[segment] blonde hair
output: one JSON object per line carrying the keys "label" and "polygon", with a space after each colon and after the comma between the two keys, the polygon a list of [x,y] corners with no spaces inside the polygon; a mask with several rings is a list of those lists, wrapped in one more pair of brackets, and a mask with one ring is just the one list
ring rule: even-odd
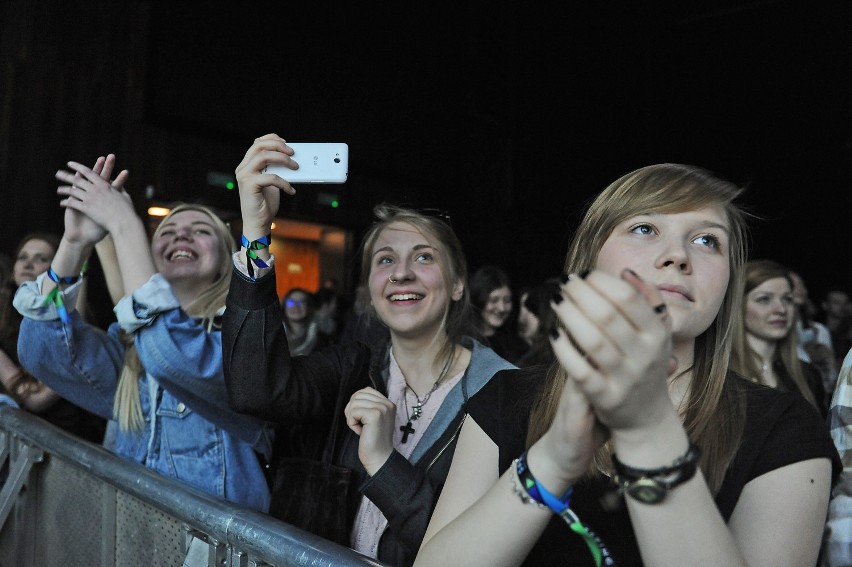
{"label": "blonde hair", "polygon": [[[635,215],[653,213],[669,214],[692,211],[708,206],[722,206],[730,226],[729,249],[730,281],[720,309],[713,323],[695,341],[691,384],[682,415],[685,427],[691,439],[702,448],[701,466],[712,490],[717,491],[741,438],[745,419],[744,398],[739,384],[727,379],[734,331],[741,317],[743,267],[747,253],[748,237],[745,211],[734,203],[744,190],[704,170],[693,166],[667,163],[640,168],[619,178],[602,191],[589,206],[572,240],[564,266],[565,273],[581,273],[595,268],[598,255],[604,243],[618,224]],[[553,363],[548,370],[542,392],[531,414],[527,445],[531,445],[546,432],[554,418],[567,374],[558,363]],[[596,456],[596,469],[611,474],[611,447],[608,443]]]}
{"label": "blonde hair", "polygon": [[[215,281],[198,295],[185,309],[187,315],[201,320],[209,333],[219,328],[216,317],[222,313],[229,287],[233,253],[236,249],[235,241],[228,226],[211,208],[196,204],[180,203],[174,207],[158,226],[153,235],[152,242],[158,237],[165,222],[176,214],[188,211],[199,211],[205,214],[211,219],[219,244],[219,268]],[[126,347],[123,367],[118,380],[113,409],[114,415],[122,430],[141,431],[144,427],[144,417],[142,411],[139,389],[139,375],[144,371],[135,346],[134,335],[121,331],[121,339]]]}
{"label": "blonde hair", "polygon": [[[471,335],[475,333],[471,315],[470,294],[467,283],[468,271],[465,254],[461,243],[447,220],[439,216],[433,216],[417,210],[385,203],[376,206],[373,211],[377,220],[367,231],[361,243],[361,283],[367,286],[372,267],[372,251],[376,241],[382,233],[390,224],[400,222],[413,226],[425,236],[439,253],[438,258],[441,264],[444,284],[451,293],[457,281],[461,281],[463,285],[462,297],[456,301],[450,301],[444,313],[443,324],[446,339],[438,353],[435,364],[440,369],[438,381],[443,380],[453,365],[458,345],[464,335]],[[371,316],[376,316],[371,306],[369,311]]]}
{"label": "blonde hair", "polygon": [[[796,324],[798,320],[798,310],[791,304],[790,309],[793,314],[792,324],[787,334],[777,342],[777,353],[794,384],[803,396],[819,410],[820,407],[806,380],[798,354],[798,337]],[[770,279],[783,278],[789,283],[792,290],[794,284],[790,270],[778,262],[767,259],[750,260],[746,265],[743,286],[743,298],[754,289]],[[757,362],[759,355],[748,345],[746,324],[743,316],[740,320],[742,324],[736,328],[732,361],[732,367],[742,375],[762,383],[762,371]],[[743,300],[743,315],[747,308],[747,301]]]}

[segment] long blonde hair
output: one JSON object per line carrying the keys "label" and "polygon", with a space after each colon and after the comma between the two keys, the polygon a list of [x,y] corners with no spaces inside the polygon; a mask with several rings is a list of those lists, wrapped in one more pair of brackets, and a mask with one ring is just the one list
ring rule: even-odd
{"label": "long blonde hair", "polygon": [[[205,214],[211,219],[219,244],[219,268],[215,281],[195,298],[185,309],[187,315],[202,321],[209,333],[218,328],[216,317],[222,313],[229,287],[232,264],[232,255],[236,248],[235,241],[228,226],[213,210],[205,206],[197,204],[180,203],[175,206],[159,224],[152,237],[152,242],[158,237],[165,222],[177,213],[189,211],[199,211]],[[144,427],[144,421],[139,390],[139,379],[143,369],[135,346],[134,335],[121,331],[121,338],[126,347],[123,367],[118,380],[113,409],[114,415],[122,430],[141,431]]]}
{"label": "long blonde hair", "polygon": [[[797,331],[798,311],[792,304],[790,308],[793,314],[793,320],[787,334],[777,342],[777,353],[794,384],[805,398],[818,409],[821,409],[814,395],[807,383],[801,362],[798,356],[798,336]],[[732,360],[732,367],[743,376],[762,382],[762,370],[758,364],[759,355],[749,346],[744,318],[740,318],[742,323],[736,330]],[[770,279],[785,278],[792,289],[793,282],[790,270],[778,262],[768,259],[757,259],[748,261],[745,268],[744,287],[744,298],[754,289]],[[743,304],[743,313],[748,309],[744,299]]]}
{"label": "long blonde hair", "polygon": [[[734,202],[744,190],[698,167],[678,164],[658,164],[638,169],[619,178],[602,191],[589,206],[573,238],[566,257],[564,272],[568,274],[594,269],[602,246],[618,224],[635,215],[652,213],[673,214],[716,205],[723,207],[730,225],[730,242],[729,246],[730,280],[720,310],[711,326],[695,339],[692,379],[686,404],[682,411],[684,425],[691,439],[702,448],[701,466],[712,490],[717,491],[741,438],[745,419],[744,399],[737,381],[727,379],[734,331],[741,317],[743,267],[747,254],[748,236],[745,211]],[[531,445],[546,432],[554,418],[567,374],[558,363],[553,363],[548,370],[542,392],[531,414],[527,445]],[[596,457],[596,469],[611,473],[611,447],[608,443]]]}

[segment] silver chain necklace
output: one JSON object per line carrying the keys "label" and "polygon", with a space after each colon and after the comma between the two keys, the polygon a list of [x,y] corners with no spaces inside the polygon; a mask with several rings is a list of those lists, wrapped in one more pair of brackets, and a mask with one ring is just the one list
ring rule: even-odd
{"label": "silver chain necklace", "polygon": [[[414,433],[412,422],[420,418],[422,414],[422,407],[430,398],[440,385],[440,381],[436,381],[433,386],[422,400],[413,389],[406,383],[405,389],[403,394],[405,409],[407,416],[407,424],[398,428],[403,432],[402,443],[406,443],[410,434]],[[407,400],[407,391],[410,390],[418,402],[414,404],[409,412]]]}

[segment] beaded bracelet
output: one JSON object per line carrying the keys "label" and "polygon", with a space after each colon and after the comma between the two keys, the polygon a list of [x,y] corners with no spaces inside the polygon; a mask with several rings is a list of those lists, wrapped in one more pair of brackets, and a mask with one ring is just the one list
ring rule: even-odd
{"label": "beaded bracelet", "polygon": [[254,274],[253,264],[259,268],[267,268],[270,266],[257,255],[256,250],[266,249],[271,243],[271,234],[266,235],[250,242],[245,235],[241,235],[241,245],[246,248],[247,262],[246,260],[249,277],[253,280],[255,279]]}
{"label": "beaded bracelet", "polygon": [[[570,507],[570,502],[573,491],[573,486],[568,488],[561,498],[557,498],[535,479],[529,468],[526,459],[526,451],[520,457],[514,460],[512,465],[515,474],[512,480],[513,489],[523,502],[535,504],[539,509],[549,509],[565,521],[571,530],[583,538],[593,557],[596,567],[607,566],[614,566],[615,562],[602,539],[594,532],[580,521],[579,517]],[[518,478],[520,487],[515,484],[514,477]]]}

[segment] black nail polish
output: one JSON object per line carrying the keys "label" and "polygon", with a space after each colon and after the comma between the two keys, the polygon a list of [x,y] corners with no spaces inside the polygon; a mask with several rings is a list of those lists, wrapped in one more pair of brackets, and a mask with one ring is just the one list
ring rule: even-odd
{"label": "black nail polish", "polygon": [[584,271],[580,273],[579,277],[582,279],[586,279],[586,277],[590,274],[590,270],[584,270]]}
{"label": "black nail polish", "polygon": [[553,295],[552,300],[556,305],[560,304],[563,300],[564,299],[561,293],[557,293]]}
{"label": "black nail polish", "polygon": [[626,271],[638,279],[641,279],[637,273],[631,269],[627,268],[626,267]]}
{"label": "black nail polish", "polygon": [[570,275],[566,274],[563,273],[560,277],[560,281],[563,285],[570,281]]}
{"label": "black nail polish", "polygon": [[555,340],[559,338],[559,333],[558,328],[554,326],[550,328],[549,333],[550,337]]}

